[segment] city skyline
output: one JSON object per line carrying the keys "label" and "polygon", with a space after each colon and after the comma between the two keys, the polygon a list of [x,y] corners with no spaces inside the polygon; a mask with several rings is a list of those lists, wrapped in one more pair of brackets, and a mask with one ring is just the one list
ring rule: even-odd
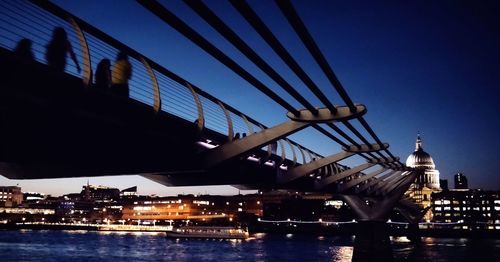
{"label": "city skyline", "polygon": [[[421,132],[425,150],[434,158],[442,178],[452,181],[454,173],[462,172],[468,177],[472,188],[498,189],[500,165],[495,159],[500,147],[496,134],[500,133],[500,124],[492,120],[500,112],[495,103],[499,102],[498,87],[499,52],[495,48],[499,43],[497,19],[488,5],[439,3],[415,3],[407,5],[397,4],[382,6],[373,4],[359,5],[352,3],[325,3],[321,8],[298,0],[294,4],[351,97],[357,102],[367,105],[369,113],[366,118],[380,138],[391,145],[390,149],[404,161],[413,150],[416,133]],[[54,1],[59,5],[168,68],[216,96],[267,125],[274,125],[286,120],[285,111],[266,98],[176,32],[143,9],[135,1],[114,3]],[[273,15],[277,9],[274,3],[251,3],[279,36],[289,41],[288,48],[301,59],[310,73],[329,97],[338,104],[340,101],[289,28],[285,26],[282,17]],[[116,185],[121,189],[136,185],[147,194],[165,195],[169,192],[238,192],[230,187],[168,188],[137,176],[121,177],[90,178],[91,184]],[[264,79],[263,75],[243,58],[180,2],[162,2],[234,57],[251,72]],[[80,189],[88,178],[38,180],[8,180],[2,177],[0,183],[6,185],[19,183],[24,188],[38,187],[56,191]],[[309,130],[291,137],[299,142],[326,156],[340,151],[340,147]],[[209,6],[230,21],[234,28],[250,38],[256,34],[241,20],[237,19],[230,5],[224,2]],[[275,68],[291,79],[295,79],[275,57],[263,43],[252,41],[258,51],[262,51]],[[296,79],[291,82],[304,92],[304,96],[320,104]],[[362,159],[349,159],[341,163],[353,166],[359,164]],[[269,80],[265,80],[277,93],[282,92]]]}

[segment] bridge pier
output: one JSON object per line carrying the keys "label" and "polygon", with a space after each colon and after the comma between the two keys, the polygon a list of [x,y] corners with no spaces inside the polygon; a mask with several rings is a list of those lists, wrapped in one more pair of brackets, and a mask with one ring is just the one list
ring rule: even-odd
{"label": "bridge pier", "polygon": [[408,225],[407,234],[407,238],[413,243],[419,243],[421,240],[421,233],[420,231],[418,222],[416,223],[409,223]]}
{"label": "bridge pier", "polygon": [[358,262],[371,261],[393,261],[393,256],[391,244],[389,236],[389,229],[386,222],[376,221],[358,221],[356,229],[352,261]]}

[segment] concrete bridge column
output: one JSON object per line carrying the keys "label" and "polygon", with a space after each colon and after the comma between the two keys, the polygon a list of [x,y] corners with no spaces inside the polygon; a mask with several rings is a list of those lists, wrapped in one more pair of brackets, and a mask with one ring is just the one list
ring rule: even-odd
{"label": "concrete bridge column", "polygon": [[355,234],[355,240],[352,261],[358,262],[363,261],[393,261],[393,256],[391,242],[390,242],[388,226],[385,221],[358,221]]}
{"label": "concrete bridge column", "polygon": [[374,199],[366,200],[356,195],[342,195],[343,198],[352,209],[357,217],[357,221],[353,254],[352,261],[393,261],[393,255],[389,235],[389,229],[387,223],[389,217],[390,211],[394,208],[416,177],[417,172],[405,172],[404,178],[395,189],[381,199]]}

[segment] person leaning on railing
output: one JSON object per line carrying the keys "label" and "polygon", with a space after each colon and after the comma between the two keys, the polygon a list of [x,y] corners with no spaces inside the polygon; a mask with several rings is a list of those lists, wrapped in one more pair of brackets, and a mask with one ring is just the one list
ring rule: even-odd
{"label": "person leaning on railing", "polygon": [[128,55],[124,52],[120,51],[114,64],[112,70],[111,76],[112,80],[112,84],[111,88],[113,92],[121,96],[129,97],[129,90],[128,81],[131,77],[132,73],[132,67],[128,59]]}

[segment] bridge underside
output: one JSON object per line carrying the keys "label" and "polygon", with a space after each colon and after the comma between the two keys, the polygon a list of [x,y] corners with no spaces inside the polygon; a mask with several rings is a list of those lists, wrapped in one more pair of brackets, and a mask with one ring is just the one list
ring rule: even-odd
{"label": "bridge underside", "polygon": [[[2,82],[0,89],[0,174],[11,179],[28,179],[139,174],[163,184],[171,186],[231,184],[249,188],[275,187],[276,168],[242,158],[236,159],[207,170],[197,167],[195,163],[200,152],[207,149],[196,143],[206,138],[221,144],[226,140],[225,136],[206,129],[200,135],[193,123],[165,112],[154,113],[151,107],[134,100],[120,97],[84,86],[79,78],[66,74],[54,72],[43,64],[18,61],[9,51],[0,50],[0,75]],[[257,157],[266,153],[262,149],[254,153]],[[270,158],[278,161],[278,156],[274,155]]]}

